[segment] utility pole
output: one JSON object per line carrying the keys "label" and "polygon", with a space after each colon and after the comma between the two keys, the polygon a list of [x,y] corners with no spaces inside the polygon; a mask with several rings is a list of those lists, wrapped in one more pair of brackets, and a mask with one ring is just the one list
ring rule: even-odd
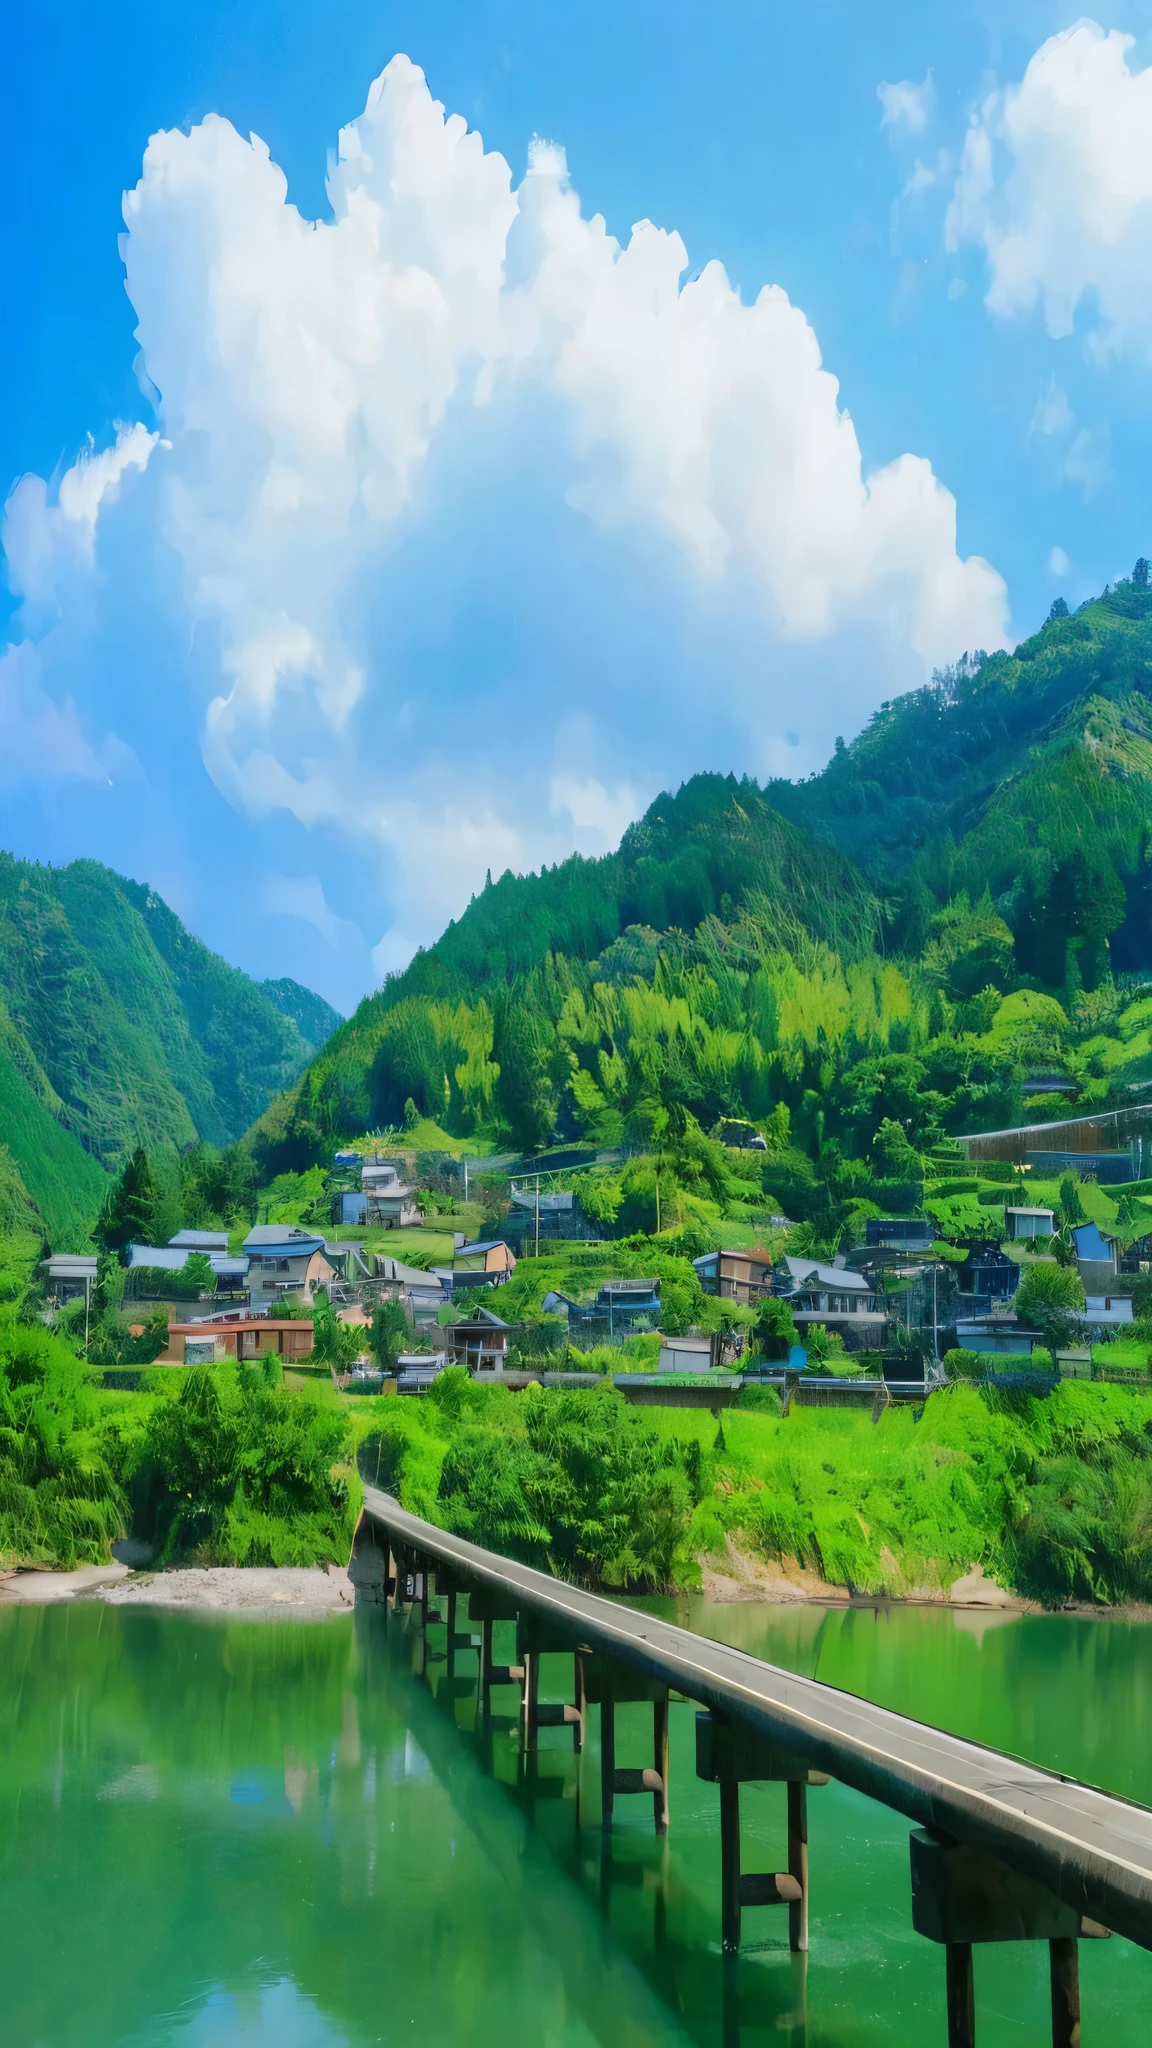
{"label": "utility pole", "polygon": [[85,1277],[85,1331],[84,1350],[86,1360],[88,1355],[90,1298],[91,1278],[86,1272]]}
{"label": "utility pole", "polygon": [[933,1323],[934,1345],[934,1361],[939,1364],[938,1320],[937,1301],[937,1283],[939,1267],[934,1263],[933,1268]]}
{"label": "utility pole", "polygon": [[660,1176],[658,1165],[655,1170],[655,1190],[656,1212],[656,1234],[660,1235]]}
{"label": "utility pole", "polygon": [[537,1172],[536,1177],[535,1202],[535,1256],[539,1258],[540,1216],[540,1182],[541,1176]]}

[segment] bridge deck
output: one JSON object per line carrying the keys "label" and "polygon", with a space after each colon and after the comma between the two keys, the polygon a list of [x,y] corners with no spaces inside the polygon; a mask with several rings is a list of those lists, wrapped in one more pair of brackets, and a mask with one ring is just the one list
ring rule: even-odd
{"label": "bridge deck", "polygon": [[989,1850],[1043,1882],[1079,1911],[1146,1948],[1152,1948],[1152,1810],[928,1726],[552,1578],[445,1532],[406,1511],[380,1489],[365,1486],[365,1516],[472,1584],[501,1588],[527,1610],[570,1633],[575,1644],[616,1657],[663,1679],[698,1703],[749,1722],[808,1763],[922,1824]]}

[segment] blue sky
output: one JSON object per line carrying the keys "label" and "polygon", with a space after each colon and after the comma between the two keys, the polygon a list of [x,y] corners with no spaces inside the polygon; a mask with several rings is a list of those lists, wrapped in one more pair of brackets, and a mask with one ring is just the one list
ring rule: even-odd
{"label": "blue sky", "polygon": [[[604,848],[656,790],[701,766],[806,773],[879,702],[969,646],[1030,631],[1058,592],[1074,603],[1152,549],[1148,509],[1152,6],[1117,3],[1091,28],[1053,5],[587,5],[568,14],[496,4],[310,7],[169,2],[150,20],[118,4],[9,11],[2,34],[5,303],[0,478],[18,487],[8,506],[9,625],[0,696],[4,844],[54,862],[89,853],[155,884],[200,935],[254,974],[293,972],[346,1008],[462,907],[485,873]],[[398,52],[488,151],[451,140],[411,70],[397,70],[326,193],[337,136]],[[608,253],[594,216],[623,247],[640,220],[682,237],[687,265],[657,236]],[[122,254],[122,194],[138,190]]]}

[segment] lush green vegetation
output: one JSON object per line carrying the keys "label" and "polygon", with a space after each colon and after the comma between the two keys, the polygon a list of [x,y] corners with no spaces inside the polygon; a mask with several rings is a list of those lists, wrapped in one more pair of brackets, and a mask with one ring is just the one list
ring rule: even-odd
{"label": "lush green vegetation", "polygon": [[[536,1150],[554,1140],[639,1150],[624,1172],[572,1181],[605,1235],[656,1229],[657,1193],[662,1227],[717,1221],[759,1231],[771,1211],[814,1226],[821,1244],[834,1240],[855,1205],[915,1207],[929,1181],[944,1238],[997,1222],[986,1181],[967,1187],[963,1159],[939,1151],[955,1133],[1127,1101],[1152,1078],[1152,593],[1127,582],[1070,618],[1055,617],[1013,654],[968,657],[925,689],[886,705],[820,776],[796,786],[703,775],[656,801],[611,857],[492,883],[430,950],[365,1003],[251,1133],[263,1175],[324,1160],[335,1140],[432,1118],[452,1142]],[[722,1163],[689,1138],[741,1117],[768,1139],[769,1154]],[[1028,1099],[1029,1076],[1054,1069],[1066,1078],[1065,1094]]]}
{"label": "lush green vegetation", "polygon": [[632,1410],[607,1386],[593,1393],[482,1389],[459,1369],[447,1370],[425,1402],[374,1401],[358,1422],[363,1476],[394,1491],[410,1510],[497,1549],[592,1584],[647,1586],[698,1583],[700,1556],[725,1566],[729,1541],[764,1559],[802,1566],[835,1585],[874,1595],[940,1594],[977,1564],[1000,1582],[1051,1606],[1073,1599],[1113,1602],[1152,1596],[1152,1396],[1068,1380],[1044,1397],[959,1384],[930,1398],[923,1411],[890,1407],[875,1425],[867,1414],[843,1409],[797,1410],[784,1421],[772,1393],[750,1389],[719,1421],[707,1410]]}
{"label": "lush green vegetation", "polygon": [[137,1144],[181,1149],[201,1141],[221,1148],[234,1141],[302,1067],[339,1020],[322,1000],[287,980],[259,986],[195,940],[154,893],[89,860],[56,871],[1,855],[0,860],[0,1128],[12,1162],[56,1249],[74,1248],[85,1240],[106,1188],[105,1172]]}
{"label": "lush green vegetation", "polygon": [[85,1343],[84,1304],[72,1305],[48,1331],[39,1320],[40,1299],[34,1277],[40,1239],[30,1233],[0,1239],[0,1568],[29,1563],[64,1568],[108,1561],[110,1544],[129,1530],[153,1544],[162,1563],[179,1558],[221,1564],[298,1564],[346,1560],[361,1496],[350,1464],[350,1415],[322,1384],[299,1394],[285,1391],[275,1358],[254,1367],[147,1371],[139,1394],[104,1390],[104,1367],[149,1366],[167,1341],[167,1314],[160,1308],[136,1337],[117,1308],[119,1268],[112,1258],[102,1261]]}

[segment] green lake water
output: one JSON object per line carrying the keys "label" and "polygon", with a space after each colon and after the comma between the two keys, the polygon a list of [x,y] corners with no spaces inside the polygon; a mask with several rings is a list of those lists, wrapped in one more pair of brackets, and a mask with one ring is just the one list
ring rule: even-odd
{"label": "green lake water", "polygon": [[[810,1792],[811,1950],[807,1962],[789,1957],[780,1909],[749,1910],[735,1972],[720,1957],[717,1792],[694,1778],[692,1708],[672,1708],[671,1834],[654,1841],[649,1798],[621,1799],[607,1854],[599,1826],[596,1710],[579,1766],[565,1731],[544,1731],[534,1776],[525,1780],[508,1718],[477,1735],[464,1654],[452,1697],[439,1661],[423,1683],[415,1642],[373,1610],[321,1624],[235,1622],[92,1605],[0,1609],[0,2043],[9,2048],[329,2048],[375,2043],[486,2048],[758,2048],[771,2042],[920,2048],[944,2040],[942,1952],[911,1932],[906,1821],[835,1785]],[[1152,1628],[1117,1621],[992,1617],[920,1609],[712,1608],[696,1599],[644,1603],[693,1628],[897,1708],[1152,1804]],[[1046,2043],[1046,1950],[1011,1944],[977,1953],[980,2048]],[[1085,2045],[1152,2034],[1152,1957],[1118,1940],[1080,1944]],[[782,1866],[783,1789],[744,1788],[745,1868]],[[617,1763],[644,1764],[651,1726],[641,1707],[618,1709]],[[562,1697],[571,1664],[546,1659],[543,1696]]]}

